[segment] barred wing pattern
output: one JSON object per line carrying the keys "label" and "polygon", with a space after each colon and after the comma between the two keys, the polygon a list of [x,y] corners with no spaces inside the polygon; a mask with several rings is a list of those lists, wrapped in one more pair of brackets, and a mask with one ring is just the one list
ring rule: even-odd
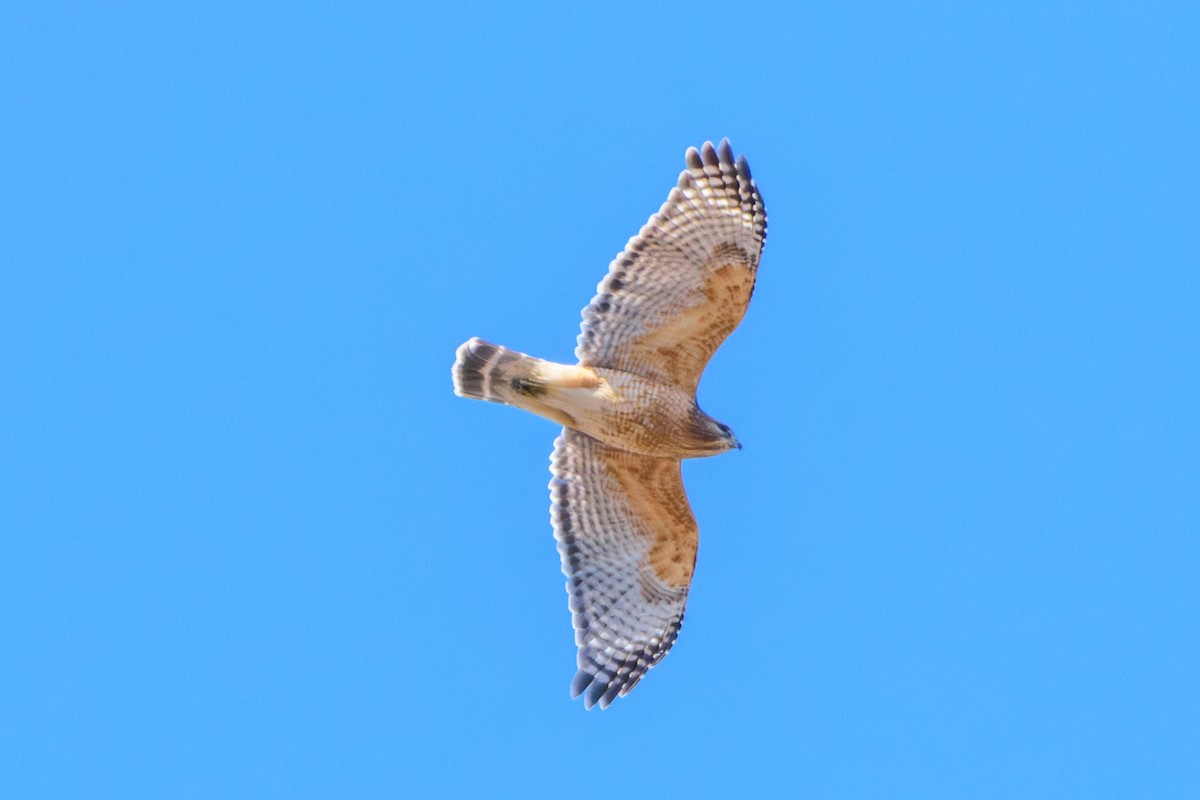
{"label": "barred wing pattern", "polygon": [[709,358],[743,318],[752,293],[760,256],[766,237],[767,221],[763,202],[744,156],[735,160],[727,139],[716,148],[707,141],[701,149],[689,148],[686,155],[687,167],[661,208],[613,261],[592,302],[585,308],[575,356],[586,366],[613,368],[693,391]]}
{"label": "barred wing pattern", "polygon": [[584,694],[585,707],[606,707],[619,695],[626,695],[673,644],[681,626],[698,544],[697,527],[683,487],[679,460],[643,456],[616,449],[566,427],[556,441],[551,460],[551,516],[567,586],[578,653],[578,672],[571,686],[572,698]]}

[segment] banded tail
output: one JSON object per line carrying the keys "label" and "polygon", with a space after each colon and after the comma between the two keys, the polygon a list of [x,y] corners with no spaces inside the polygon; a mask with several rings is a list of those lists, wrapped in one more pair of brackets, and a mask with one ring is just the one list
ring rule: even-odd
{"label": "banded tail", "polygon": [[461,344],[456,353],[456,361],[452,369],[452,378],[455,393],[459,396],[499,403],[513,403],[516,395],[528,393],[533,371],[540,360],[475,337]]}

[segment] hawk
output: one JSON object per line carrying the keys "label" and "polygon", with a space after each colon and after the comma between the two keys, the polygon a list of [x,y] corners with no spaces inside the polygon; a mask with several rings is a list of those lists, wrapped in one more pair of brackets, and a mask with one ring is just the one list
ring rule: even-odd
{"label": "hawk", "polygon": [[681,459],[714,455],[741,446],[730,429],[701,410],[696,401],[697,384],[711,356],[743,318],[752,294],[767,227],[764,205],[744,155],[735,160],[728,140],[686,150],[686,167],[665,202],[612,262],[583,316],[574,365],[552,363],[474,338],[459,346],[451,377],[456,395],[516,406],[563,425],[551,455],[551,518],[568,592],[578,653],[578,672],[570,688],[573,699],[583,694],[585,707],[607,707],[618,695],[625,696],[674,644],[682,622],[698,546],[698,529],[681,480]]}

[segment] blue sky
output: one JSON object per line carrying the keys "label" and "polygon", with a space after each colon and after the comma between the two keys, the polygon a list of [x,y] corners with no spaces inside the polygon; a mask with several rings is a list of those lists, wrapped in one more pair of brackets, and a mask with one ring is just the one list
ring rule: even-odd
{"label": "blue sky", "polygon": [[[616,794],[837,797],[1186,797],[1200,795],[1200,423],[1200,14],[1194,4],[1039,3],[553,4],[27,4],[5,8],[0,36],[0,794],[10,797],[610,797]],[[513,410],[454,398],[448,374],[455,346],[473,334],[551,359],[570,359],[580,313],[611,258],[667,195],[687,146],[726,136],[750,158],[772,226],[749,316],[712,362],[699,391],[704,408],[735,429],[746,450],[684,465],[702,542],[686,623],[674,651],[627,697],[600,713],[567,699],[575,648],[546,506],[552,424]]]}

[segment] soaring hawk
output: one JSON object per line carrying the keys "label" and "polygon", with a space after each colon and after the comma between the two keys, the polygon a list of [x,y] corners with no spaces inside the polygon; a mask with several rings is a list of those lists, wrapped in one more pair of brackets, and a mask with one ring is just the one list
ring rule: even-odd
{"label": "soaring hawk", "polygon": [[713,455],[741,446],[728,427],[705,414],[696,403],[697,382],[714,351],[742,320],[751,297],[768,224],[763,202],[744,156],[734,158],[728,140],[686,150],[686,166],[664,204],[614,260],[583,316],[574,365],[552,363],[473,338],[459,346],[451,377],[456,395],[518,406],[564,426],[551,455],[551,517],[567,585],[578,653],[578,672],[571,686],[572,698],[583,694],[585,707],[607,707],[617,695],[626,695],[674,643],[681,625],[698,546],[698,529],[682,484],[680,459]]}

